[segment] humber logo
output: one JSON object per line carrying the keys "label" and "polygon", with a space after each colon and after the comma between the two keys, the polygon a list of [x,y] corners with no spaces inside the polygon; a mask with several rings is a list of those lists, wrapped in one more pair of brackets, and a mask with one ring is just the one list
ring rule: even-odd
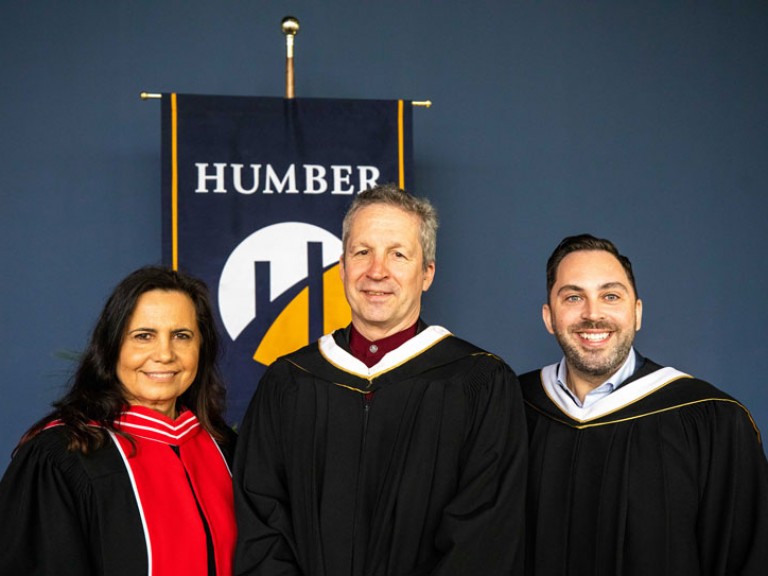
{"label": "humber logo", "polygon": [[[218,289],[218,305],[224,327],[233,342],[246,332],[260,335],[260,340],[254,343],[253,360],[267,366],[280,356],[289,353],[350,322],[351,314],[345,298],[339,271],[339,261],[342,251],[342,241],[329,231],[314,225],[298,222],[282,222],[258,230],[247,237],[232,251],[221,272]],[[255,330],[250,326],[255,323]]]}

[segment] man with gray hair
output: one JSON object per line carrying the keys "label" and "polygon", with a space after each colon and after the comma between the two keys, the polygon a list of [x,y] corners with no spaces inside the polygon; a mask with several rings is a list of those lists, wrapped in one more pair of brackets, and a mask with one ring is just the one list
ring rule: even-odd
{"label": "man with gray hair", "polygon": [[501,359],[420,320],[421,296],[434,281],[437,214],[429,202],[389,185],[369,189],[355,198],[344,220],[340,270],[352,317],[352,325],[322,337],[319,341],[274,362],[261,381],[243,422],[234,470],[238,537],[235,574],[290,574],[340,576],[428,574],[464,576],[516,574],[522,569],[526,455],[526,439],[522,401],[515,374]]}

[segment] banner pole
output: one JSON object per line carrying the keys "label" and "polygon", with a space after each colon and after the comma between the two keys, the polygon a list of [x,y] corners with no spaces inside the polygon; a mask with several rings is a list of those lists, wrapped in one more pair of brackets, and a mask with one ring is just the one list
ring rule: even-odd
{"label": "banner pole", "polygon": [[291,99],[295,98],[294,63],[294,39],[299,30],[299,20],[292,16],[287,16],[282,19],[281,26],[282,31],[286,38],[286,98]]}

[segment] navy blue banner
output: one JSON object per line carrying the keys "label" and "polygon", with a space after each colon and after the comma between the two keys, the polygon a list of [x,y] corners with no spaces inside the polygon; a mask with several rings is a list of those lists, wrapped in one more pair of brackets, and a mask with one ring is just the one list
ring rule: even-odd
{"label": "navy blue banner", "polygon": [[376,184],[395,182],[403,188],[412,187],[412,107],[409,101],[259,98],[164,94],[162,101],[163,262],[205,280],[210,289],[224,349],[221,366],[228,388],[228,417],[233,424],[239,422],[265,368],[278,357],[319,338],[323,334],[348,324],[351,319],[337,267],[341,251],[341,221],[354,195]]}

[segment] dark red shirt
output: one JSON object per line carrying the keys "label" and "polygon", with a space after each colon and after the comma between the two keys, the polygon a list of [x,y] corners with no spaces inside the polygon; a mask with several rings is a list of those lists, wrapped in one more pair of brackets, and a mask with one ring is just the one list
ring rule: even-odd
{"label": "dark red shirt", "polygon": [[378,363],[385,354],[397,348],[407,341],[415,336],[417,331],[417,323],[400,332],[396,333],[374,342],[367,340],[352,324],[349,341],[350,349],[354,357],[361,361],[369,368]]}

